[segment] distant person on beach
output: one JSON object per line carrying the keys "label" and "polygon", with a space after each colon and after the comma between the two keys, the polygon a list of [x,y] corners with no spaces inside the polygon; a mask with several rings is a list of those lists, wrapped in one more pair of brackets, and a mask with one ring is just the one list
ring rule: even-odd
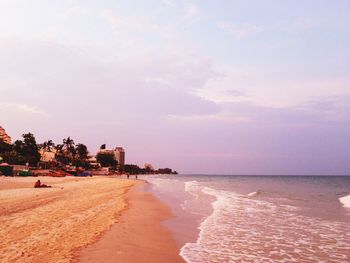
{"label": "distant person on beach", "polygon": [[51,186],[44,184],[42,184],[40,180],[37,180],[37,181],[34,186],[34,188],[46,188],[51,187]]}
{"label": "distant person on beach", "polygon": [[127,174],[127,178],[128,180],[130,175],[128,174]]}
{"label": "distant person on beach", "polygon": [[135,175],[135,179],[137,180],[138,179],[138,175]]}

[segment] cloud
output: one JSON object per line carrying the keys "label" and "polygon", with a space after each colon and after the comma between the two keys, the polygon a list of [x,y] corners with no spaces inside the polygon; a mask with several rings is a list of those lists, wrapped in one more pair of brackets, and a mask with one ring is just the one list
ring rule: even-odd
{"label": "cloud", "polygon": [[342,96],[316,97],[307,101],[307,102],[300,106],[301,110],[302,109],[310,112],[316,116],[322,121],[328,122],[349,123],[350,121],[350,95],[348,94]]}
{"label": "cloud", "polygon": [[25,104],[15,103],[10,103],[6,102],[4,103],[0,103],[0,115],[4,116],[10,114],[10,115],[14,113],[17,114],[17,113],[21,114],[30,115],[43,116],[47,116],[47,114],[44,110],[37,107],[38,106],[33,106]]}
{"label": "cloud", "polygon": [[[153,17],[148,15],[143,16],[141,15],[120,15],[117,10],[111,9],[104,9],[100,12],[100,16],[111,26],[113,30],[121,30],[121,29],[126,31],[131,30],[137,31],[140,33],[145,33],[145,31],[150,32],[156,32],[160,30],[161,26],[153,21]],[[132,32],[127,32],[130,33]]]}
{"label": "cloud", "polygon": [[123,22],[123,18],[117,15],[116,13],[109,9],[105,9],[100,12],[101,17],[113,28],[111,29],[115,29],[120,26]]}
{"label": "cloud", "polygon": [[200,14],[201,14],[200,10],[198,6],[192,3],[186,3],[183,10],[183,19],[186,23],[191,24],[199,20],[200,18]]}
{"label": "cloud", "polygon": [[170,84],[169,81],[163,78],[151,77],[146,77],[145,80],[146,83],[152,83],[162,85],[168,85]]}
{"label": "cloud", "polygon": [[[247,16],[238,14],[225,21],[224,13],[229,4],[219,6],[215,11],[207,9],[210,5],[197,1],[184,1],[164,0],[155,8],[145,3],[136,5],[126,1],[117,4],[89,3],[80,6],[77,1],[61,2],[56,5],[42,3],[39,7],[18,2],[1,10],[2,36],[17,36],[19,39],[0,39],[0,115],[2,124],[13,134],[34,131],[39,142],[51,138],[57,142],[67,135],[87,144],[93,153],[103,142],[112,146],[123,145],[127,150],[128,162],[142,163],[149,161],[157,165],[174,167],[182,171],[239,173],[246,172],[264,173],[309,172],[350,171],[349,162],[350,121],[349,79],[344,74],[347,67],[344,48],[334,53],[330,47],[340,47],[341,39],[326,39],[324,32],[334,34],[343,29],[336,26],[348,18],[339,16],[340,22],[332,23],[315,34],[311,31],[320,25],[318,10],[286,10],[274,16]],[[207,42],[208,35],[196,29],[205,27],[216,39]],[[324,47],[330,50],[324,58],[318,54]],[[207,56],[213,56],[213,60],[192,54],[201,52]],[[215,35],[213,25],[225,35]],[[234,44],[227,43],[227,34],[233,38]],[[47,41],[37,41],[45,32]],[[327,21],[334,21],[335,14],[327,16]],[[258,40],[251,44],[242,42],[252,39]],[[311,33],[304,39],[301,32]],[[316,36],[320,45],[313,45]],[[215,42],[222,43],[219,51]],[[231,65],[217,65],[226,62]]]}
{"label": "cloud", "polygon": [[[237,83],[222,87],[222,92],[232,96],[247,97],[239,102],[225,101],[214,102],[194,94],[193,91],[199,90],[213,80],[224,79],[226,74],[217,74],[210,60],[194,57],[182,56],[181,54],[165,57],[150,53],[137,57],[120,58],[111,54],[96,56],[94,51],[72,46],[60,45],[54,42],[31,42],[10,40],[3,41],[0,50],[0,83],[1,101],[6,103],[0,107],[3,125],[11,132],[12,137],[28,131],[34,132],[39,142],[51,138],[58,143],[64,136],[71,136],[76,140],[87,144],[92,152],[105,142],[110,145],[124,145],[128,152],[128,161],[138,163],[149,161],[160,166],[170,166],[182,171],[187,171],[194,167],[194,171],[243,173],[247,171],[254,173],[283,173],[328,172],[333,169],[344,171],[349,167],[347,159],[337,154],[337,150],[346,153],[350,134],[348,122],[350,118],[349,97],[344,95],[332,97],[321,96],[309,98],[303,103],[299,103],[295,106],[276,107],[257,104],[250,100],[250,93],[237,87]],[[249,80],[250,76],[245,77],[245,69],[237,75]],[[148,149],[152,154],[144,156]],[[187,155],[184,161],[184,151]],[[218,161],[212,163],[213,158]]]}
{"label": "cloud", "polygon": [[234,113],[221,112],[220,110],[220,112],[216,114],[200,115],[183,115],[185,116],[179,115],[171,115],[173,114],[168,115],[167,119],[171,121],[188,122],[199,122],[204,121],[222,123],[240,123],[247,122],[251,121],[249,116],[244,117],[242,116],[238,116]]}
{"label": "cloud", "polygon": [[174,1],[170,0],[162,0],[162,2],[165,6],[166,5],[170,7],[174,7],[175,5]]}
{"label": "cloud", "polygon": [[91,12],[87,8],[80,6],[72,6],[68,8],[65,13],[67,16],[78,17],[86,16],[90,14]]}
{"label": "cloud", "polygon": [[259,105],[284,108],[300,105],[316,97],[326,98],[327,97],[345,96],[350,95],[350,79],[346,77],[330,74],[311,76],[306,76],[300,75],[297,79],[294,72],[285,71],[278,68],[274,69],[251,65],[244,65],[234,66],[213,64],[213,71],[217,74],[211,78],[199,89],[195,91],[195,94],[201,97],[218,103],[227,102],[240,102],[244,101]]}
{"label": "cloud", "polygon": [[217,23],[218,28],[226,32],[235,38],[236,40],[240,40],[249,37],[262,32],[265,30],[261,27],[253,24],[239,24],[235,25],[228,22],[222,21]]}
{"label": "cloud", "polygon": [[239,97],[247,97],[247,96],[243,91],[237,90],[231,89],[233,90],[224,90],[224,93],[228,95],[228,96]]}
{"label": "cloud", "polygon": [[220,21],[216,23],[217,27],[227,33],[233,37],[237,40],[241,40],[252,37],[259,34],[264,33],[272,33],[276,34],[281,33],[292,33],[297,34],[313,28],[317,26],[318,22],[313,18],[304,16],[305,17],[299,17],[289,20],[279,21],[269,24],[259,24],[259,25],[248,23],[234,23],[226,21]]}
{"label": "cloud", "polygon": [[299,17],[287,25],[285,28],[286,31],[289,31],[293,33],[298,33],[303,32],[307,30],[311,29],[317,26],[318,24],[318,22],[314,19],[310,17]]}
{"label": "cloud", "polygon": [[[246,174],[247,172],[259,174],[331,174],[338,173],[347,174],[350,169],[350,165],[347,157],[350,152],[348,147],[350,139],[350,128],[349,124],[350,114],[349,105],[350,97],[329,98],[324,97],[293,107],[274,107],[260,106],[249,102],[221,103],[221,111],[216,114],[196,116],[169,116],[169,122],[173,123],[174,127],[179,126],[187,128],[186,136],[173,137],[174,144],[184,142],[174,147],[174,151],[186,152],[186,161],[196,166],[199,171],[218,173]],[[175,159],[181,164],[177,157],[172,157]],[[333,118],[339,115],[343,118]],[[184,161],[183,167],[188,167]],[[332,119],[328,114],[332,112]],[[186,147],[187,143],[193,147]],[[224,158],[214,158],[220,156]],[[212,162],[213,158],[217,161]]]}
{"label": "cloud", "polygon": [[[215,103],[204,99],[192,94],[192,90],[200,87],[215,74],[211,68],[211,63],[206,60],[179,56],[173,57],[159,57],[154,54],[138,57],[131,57],[124,59],[111,59],[110,54],[106,57],[99,57],[91,56],[94,52],[83,52],[79,48],[55,44],[54,42],[22,42],[10,41],[0,49],[0,55],[2,59],[0,63],[0,83],[6,83],[6,87],[3,91],[3,99],[21,101],[29,101],[35,105],[40,105],[61,118],[63,118],[61,103],[65,104],[63,112],[72,110],[71,114],[77,116],[85,114],[83,108],[92,105],[99,105],[95,114],[106,112],[111,116],[117,114],[117,116],[137,114],[164,117],[170,114],[209,114],[218,111],[218,107]],[[75,109],[77,102],[82,110]],[[43,100],[50,97],[54,100]]]}
{"label": "cloud", "polygon": [[[11,132],[11,136],[15,139],[25,132],[30,131],[36,135],[38,142],[51,138],[58,143],[63,137],[71,136],[76,140],[87,144],[93,153],[104,141],[110,145],[122,145],[128,148],[128,157],[130,162],[146,162],[144,154],[137,154],[142,149],[147,149],[151,144],[158,145],[172,133],[167,126],[169,121],[168,116],[208,115],[217,113],[220,109],[217,104],[192,94],[192,90],[198,88],[215,75],[211,68],[211,62],[205,59],[180,55],[162,56],[149,53],[144,55],[121,58],[109,52],[100,54],[91,49],[59,44],[47,41],[21,41],[13,39],[2,41],[0,48],[0,82],[1,102],[8,103],[1,108],[1,121]],[[157,161],[153,157],[149,157],[153,163]],[[164,154],[160,149],[154,153]],[[164,145],[170,142],[163,141]]]}

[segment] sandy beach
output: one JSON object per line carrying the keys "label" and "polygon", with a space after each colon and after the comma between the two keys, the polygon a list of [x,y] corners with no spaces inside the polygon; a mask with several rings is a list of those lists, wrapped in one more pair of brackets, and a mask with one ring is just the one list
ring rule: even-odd
{"label": "sandy beach", "polygon": [[[151,255],[156,258],[164,259],[171,256],[178,257],[178,249],[169,232],[160,225],[160,221],[172,215],[167,208],[151,195],[134,189],[128,193],[133,186],[142,185],[143,181],[139,181],[102,177],[84,178],[66,177],[62,178],[42,177],[15,178],[5,177],[0,177],[0,262],[87,262],[91,258],[111,258],[121,254],[124,258],[123,262],[147,262],[145,261],[133,261],[133,257],[124,256],[137,251],[141,257],[145,255]],[[34,189],[33,184],[38,178],[44,183],[52,185],[52,188]],[[163,249],[156,249],[160,243],[151,242],[164,242]],[[151,236],[155,233],[162,238],[156,239]],[[118,250],[111,246],[113,241],[117,244]],[[144,247],[140,243],[150,245]],[[143,214],[148,210],[152,212]],[[105,243],[106,238],[109,242]]]}
{"label": "sandy beach", "polygon": [[[122,213],[117,224],[115,224],[95,243],[76,253],[76,262],[88,263],[97,262],[106,263],[119,262],[152,263],[171,262],[173,263],[185,261],[179,255],[179,248],[168,229],[161,225],[161,222],[173,216],[168,206],[162,203],[156,198],[152,194],[133,188],[127,194],[128,209]],[[144,185],[138,185],[138,189]]]}

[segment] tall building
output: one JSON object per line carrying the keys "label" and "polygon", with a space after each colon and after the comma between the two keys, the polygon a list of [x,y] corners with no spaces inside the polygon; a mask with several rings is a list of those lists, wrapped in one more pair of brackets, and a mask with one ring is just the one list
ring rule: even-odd
{"label": "tall building", "polygon": [[119,171],[123,171],[124,170],[125,162],[125,152],[123,148],[121,147],[117,147],[113,150],[109,149],[107,149],[104,147],[102,148],[101,148],[99,152],[101,153],[112,154],[114,155],[114,159],[118,162],[118,169]]}
{"label": "tall building", "polygon": [[125,152],[123,148],[121,147],[116,147],[114,151],[115,157],[118,162],[118,165],[119,171],[123,171],[124,170],[125,160]]}
{"label": "tall building", "polygon": [[0,126],[0,140],[1,140],[6,143],[11,144],[11,137],[6,133],[5,129]]}

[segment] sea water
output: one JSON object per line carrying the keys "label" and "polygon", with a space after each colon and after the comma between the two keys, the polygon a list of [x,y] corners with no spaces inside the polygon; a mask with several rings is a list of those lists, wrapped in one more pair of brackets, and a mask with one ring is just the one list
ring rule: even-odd
{"label": "sea water", "polygon": [[330,176],[230,176],[208,175],[162,175],[144,177],[150,184],[150,190],[171,207],[175,217],[164,223],[173,231],[174,237],[181,247],[180,255],[188,262],[350,262],[350,177]]}

